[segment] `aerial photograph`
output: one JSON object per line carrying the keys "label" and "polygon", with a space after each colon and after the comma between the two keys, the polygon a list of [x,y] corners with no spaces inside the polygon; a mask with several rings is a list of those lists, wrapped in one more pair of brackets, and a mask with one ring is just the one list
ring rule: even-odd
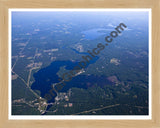
{"label": "aerial photograph", "polygon": [[11,38],[10,44],[11,48],[11,66],[10,64],[11,85],[9,85],[11,89],[10,100],[11,105],[10,110],[12,116],[33,116],[37,115],[42,116],[70,115],[97,116],[116,116],[120,115],[124,116],[128,115],[139,116],[145,116],[149,115],[149,64],[149,11],[122,11],[93,10],[86,10],[58,9],[45,11],[41,10],[20,11],[11,11]]}

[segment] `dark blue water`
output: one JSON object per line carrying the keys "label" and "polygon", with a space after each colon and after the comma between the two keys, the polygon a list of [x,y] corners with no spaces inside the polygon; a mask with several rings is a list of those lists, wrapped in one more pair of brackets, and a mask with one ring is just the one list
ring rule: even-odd
{"label": "dark blue water", "polygon": [[[36,73],[33,75],[35,80],[36,81],[32,84],[31,89],[35,90],[39,90],[41,93],[41,97],[44,97],[48,92],[51,88],[51,85],[54,83],[58,83],[59,81],[58,82],[59,77],[56,73],[59,71],[60,67],[66,65],[66,69],[69,70],[70,70],[79,63],[68,61],[55,61],[53,62],[47,67],[40,70]],[[53,100],[51,101],[54,101],[54,97]]]}
{"label": "dark blue water", "polygon": [[[48,92],[51,88],[51,85],[54,83],[59,83],[59,80],[57,80],[61,78],[57,75],[58,70],[59,72],[60,67],[65,66],[66,69],[70,71],[71,70],[76,66],[79,66],[78,62],[66,61],[54,61],[47,67],[40,70],[33,75],[35,80],[31,87],[34,90],[39,90],[41,93],[41,97],[44,97]],[[89,86],[88,85],[84,84],[90,81],[92,81],[92,86],[95,81],[96,83],[95,79],[96,80],[95,76],[91,75],[92,76],[78,75],[80,76],[75,76],[72,80],[66,83],[65,87],[60,90],[61,91],[65,92],[69,90],[72,87],[86,88],[85,89]],[[91,64],[93,64],[100,58],[97,56],[90,60],[90,63],[85,63],[87,64],[85,68],[86,68]],[[89,55],[89,53],[81,52],[78,51],[74,49],[71,50],[75,51],[78,54]],[[50,102],[54,102],[54,98],[55,98],[54,96]],[[83,60],[84,62],[83,58],[81,61]],[[100,77],[99,79],[101,79]]]}
{"label": "dark blue water", "polygon": [[[68,72],[72,70],[75,66],[79,66],[79,62],[65,61],[54,61],[47,67],[40,70],[36,73],[33,75],[35,80],[31,87],[34,90],[39,90],[41,93],[41,97],[44,97],[46,93],[47,95],[52,88],[51,87],[53,83],[59,83],[59,81],[60,77],[57,74],[58,70],[59,72],[60,67],[65,66],[65,67],[68,71]],[[95,84],[103,86],[107,84],[111,84],[106,77],[107,76],[100,76],[98,77],[92,74],[93,75],[85,75],[81,74],[81,75],[76,76],[72,78],[73,79],[65,83],[60,90],[55,87],[56,90],[58,90],[58,92],[67,92],[69,89],[74,87],[86,89],[90,87],[93,87]],[[88,67],[90,64],[94,64],[99,58],[98,56],[95,56],[89,63],[85,63],[87,64],[85,68],[84,69]],[[74,49],[72,49],[75,53],[80,54],[84,55],[82,56],[89,55],[89,53],[84,52],[80,52]],[[55,100],[56,94],[55,94],[50,101],[47,102],[54,102]],[[84,61],[83,59],[80,61]],[[49,109],[50,105],[47,109]]]}
{"label": "dark blue water", "polygon": [[[35,82],[32,84],[31,88],[34,90],[39,90],[41,93],[41,97],[45,97],[43,96],[48,93],[48,92],[51,88],[51,85],[54,83],[58,83],[59,81],[58,82],[59,77],[56,73],[59,71],[60,67],[65,65],[67,70],[72,70],[74,66],[77,66],[78,64],[77,62],[65,61],[55,61],[51,63],[51,65],[38,71],[38,72],[34,74]],[[93,75],[88,76],[86,75],[80,75],[73,77],[71,81],[65,83],[67,84],[62,88],[63,89],[58,91],[61,92],[67,92],[70,88],[75,87],[87,89],[89,87],[95,84],[96,83],[103,86],[103,85],[108,83],[109,82],[105,76],[98,77]],[[54,96],[53,99],[49,102],[54,102],[54,98],[55,98]],[[92,61],[94,63],[98,57]]]}

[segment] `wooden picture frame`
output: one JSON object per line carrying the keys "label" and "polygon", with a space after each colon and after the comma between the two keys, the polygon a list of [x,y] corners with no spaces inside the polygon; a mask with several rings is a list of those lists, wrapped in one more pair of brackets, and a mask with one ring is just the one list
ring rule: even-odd
{"label": "wooden picture frame", "polygon": [[[37,1],[29,0],[30,1],[22,0],[0,0],[0,81],[1,85],[0,94],[0,102],[1,100],[0,109],[0,127],[5,128],[15,127],[18,128],[25,127],[23,128],[29,127],[31,128],[34,127],[78,127],[121,127],[119,128],[127,127],[131,128],[134,127],[156,128],[160,127],[160,92],[159,83],[160,85],[159,74],[160,69],[159,66],[160,62],[159,58],[160,54],[158,49],[160,45],[158,44],[160,40],[159,33],[160,35],[160,0],[143,0],[139,1],[119,0],[112,1],[108,0],[100,0],[96,1],[92,0],[87,1],[79,0],[68,1],[64,0],[52,0],[54,1],[46,0],[35,0]],[[9,120],[8,115],[9,117],[8,103],[9,93],[8,95],[9,86],[8,88],[9,80],[8,82],[9,77],[9,73],[8,69],[9,63],[9,44],[8,46],[9,38],[9,12],[8,14],[10,8],[68,8],[107,8],[132,8],[130,9],[139,8],[152,8],[152,91],[152,119],[148,120],[120,120],[122,119],[116,120],[73,120],[75,119],[69,120],[40,120],[42,119],[36,120]]]}

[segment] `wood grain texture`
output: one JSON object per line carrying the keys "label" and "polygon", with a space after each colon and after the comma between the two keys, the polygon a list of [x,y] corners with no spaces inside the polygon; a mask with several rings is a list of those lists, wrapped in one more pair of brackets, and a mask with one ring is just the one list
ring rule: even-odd
{"label": "wood grain texture", "polygon": [[[130,128],[160,128],[160,49],[159,51],[160,45],[160,0],[103,0],[0,0],[0,128],[12,128],[10,127],[19,128],[40,128],[44,127],[49,128],[53,127],[60,128],[82,128],[80,127],[89,128],[95,128],[99,127],[104,128],[125,128],[123,127]],[[152,120],[66,120],[62,121],[58,120],[20,120],[22,121],[16,120],[8,120],[8,9],[10,8],[151,8],[152,10]]]}

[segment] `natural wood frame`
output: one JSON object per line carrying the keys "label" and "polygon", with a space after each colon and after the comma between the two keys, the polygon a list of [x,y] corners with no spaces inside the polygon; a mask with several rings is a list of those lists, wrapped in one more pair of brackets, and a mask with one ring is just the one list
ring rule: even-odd
{"label": "natural wood frame", "polygon": [[[84,127],[105,127],[103,128],[110,127],[117,128],[127,127],[131,128],[135,127],[156,128],[160,127],[160,79],[158,79],[160,76],[159,71],[160,73],[160,68],[158,64],[160,64],[160,60],[159,58],[160,54],[160,50],[158,50],[160,39],[160,0],[113,0],[115,1],[109,0],[67,0],[28,0],[0,0],[0,84],[1,88],[0,89],[0,128],[8,128],[13,127],[20,128],[24,128],[31,127],[29,128],[40,127]],[[8,117],[8,76],[9,78],[8,69],[8,41],[8,36],[9,38],[8,29],[8,14],[9,8],[151,8],[152,10],[152,119],[150,120],[9,120]]]}

